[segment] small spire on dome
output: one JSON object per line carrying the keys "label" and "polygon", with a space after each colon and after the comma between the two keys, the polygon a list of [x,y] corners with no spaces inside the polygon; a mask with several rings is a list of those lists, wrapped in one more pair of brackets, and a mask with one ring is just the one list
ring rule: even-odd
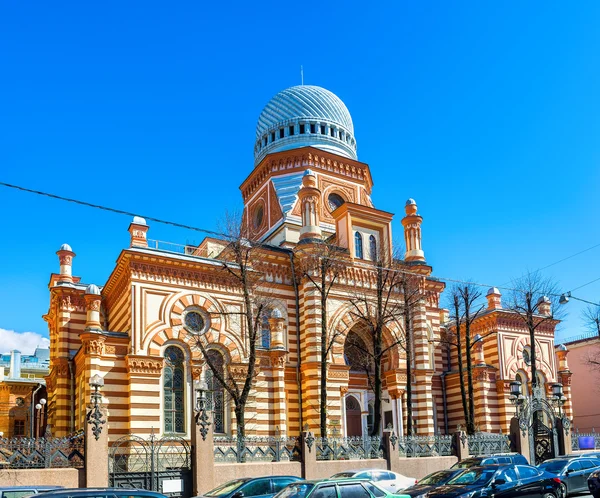
{"label": "small spire on dome", "polygon": [[147,224],[145,219],[142,217],[138,216],[134,216],[133,219],[132,223],[134,224],[141,225],[145,225]]}
{"label": "small spire on dome", "polygon": [[72,249],[70,245],[65,243],[66,244],[62,244],[59,250],[62,251],[68,251],[72,252]]}

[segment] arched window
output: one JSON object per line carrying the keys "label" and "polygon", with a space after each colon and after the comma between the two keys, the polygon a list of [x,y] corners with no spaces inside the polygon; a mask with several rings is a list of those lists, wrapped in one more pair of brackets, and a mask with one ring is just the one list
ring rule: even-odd
{"label": "arched window", "polygon": [[269,349],[271,344],[271,335],[270,326],[267,314],[265,312],[262,317],[260,343],[262,348]]}
{"label": "arched window", "polygon": [[163,385],[164,405],[164,433],[185,433],[185,404],[184,400],[185,384],[184,355],[181,349],[175,346],[168,346],[164,352],[165,362]]}
{"label": "arched window", "polygon": [[[209,394],[209,398],[213,412],[213,429],[215,433],[223,434],[226,432],[225,415],[225,391],[222,384],[214,374],[212,369],[208,367],[206,376]],[[209,361],[217,371],[220,377],[224,379],[224,359],[222,354],[216,350],[209,350],[207,354]]]}
{"label": "arched window", "polygon": [[373,430],[374,422],[374,406],[373,402],[369,402],[368,405],[367,426],[368,435],[371,435]]}
{"label": "arched window", "polygon": [[357,230],[354,237],[355,239],[355,257],[361,259],[363,259],[363,242],[362,235]]}
{"label": "arched window", "polygon": [[372,261],[376,261],[378,260],[377,247],[377,243],[376,239],[374,235],[370,235],[369,239],[369,243],[370,257]]}

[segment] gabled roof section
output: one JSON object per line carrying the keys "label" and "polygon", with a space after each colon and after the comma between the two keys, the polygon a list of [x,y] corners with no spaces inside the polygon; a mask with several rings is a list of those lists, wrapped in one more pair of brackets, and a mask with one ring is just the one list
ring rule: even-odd
{"label": "gabled roof section", "polygon": [[302,185],[302,181],[303,173],[270,178],[272,183],[284,216],[288,214],[292,209],[298,198],[298,192]]}

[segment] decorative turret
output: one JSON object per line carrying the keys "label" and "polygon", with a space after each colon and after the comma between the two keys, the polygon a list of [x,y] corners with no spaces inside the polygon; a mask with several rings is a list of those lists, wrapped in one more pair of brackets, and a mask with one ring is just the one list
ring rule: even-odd
{"label": "decorative turret", "polygon": [[63,244],[60,248],[56,253],[59,257],[60,269],[59,282],[64,283],[73,283],[72,272],[72,262],[75,255],[71,248],[68,244]]}
{"label": "decorative turret", "polygon": [[493,287],[488,290],[486,297],[487,300],[488,304],[487,310],[493,310],[502,309],[501,294],[498,288]]}
{"label": "decorative turret", "polygon": [[96,285],[92,284],[86,288],[84,299],[85,299],[87,313],[86,318],[85,330],[88,331],[101,332],[102,330],[100,320],[101,297],[99,288]]}
{"label": "decorative turret", "polygon": [[417,203],[412,199],[408,199],[405,206],[406,216],[401,220],[404,228],[406,250],[405,257],[405,261],[425,261],[424,253],[422,249],[421,238],[421,229],[422,217],[417,214]]}
{"label": "decorative turret", "polygon": [[302,180],[302,187],[298,192],[302,213],[302,227],[300,231],[300,240],[315,238],[321,238],[322,234],[320,226],[319,209],[319,205],[321,197],[321,193],[317,186],[317,180],[315,174],[309,169],[307,169]]}
{"label": "decorative turret", "polygon": [[537,303],[538,304],[538,308],[537,310],[538,314],[545,316],[550,316],[552,312],[551,307],[551,303],[550,299],[546,296],[541,296],[543,297],[540,297]]}
{"label": "decorative turret", "polygon": [[130,247],[148,247],[147,236],[148,226],[145,219],[139,216],[135,216],[128,229],[131,236]]}
{"label": "decorative turret", "polygon": [[569,370],[567,359],[568,351],[566,345],[562,344],[557,347],[556,351],[556,355],[558,359],[559,367],[558,372],[568,372]]}

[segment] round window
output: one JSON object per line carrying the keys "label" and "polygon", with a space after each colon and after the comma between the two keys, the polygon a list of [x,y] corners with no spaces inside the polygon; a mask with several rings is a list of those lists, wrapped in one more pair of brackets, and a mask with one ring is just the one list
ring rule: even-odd
{"label": "round window", "polygon": [[190,331],[194,333],[200,333],[204,329],[205,325],[205,321],[203,317],[199,312],[195,311],[189,311],[185,316],[184,321],[186,328]]}
{"label": "round window", "polygon": [[260,228],[263,222],[264,216],[264,210],[262,205],[260,205],[254,210],[253,219],[253,225],[255,229],[256,229]]}
{"label": "round window", "polygon": [[328,203],[330,211],[334,211],[341,206],[345,201],[339,194],[333,193],[328,196]]}

